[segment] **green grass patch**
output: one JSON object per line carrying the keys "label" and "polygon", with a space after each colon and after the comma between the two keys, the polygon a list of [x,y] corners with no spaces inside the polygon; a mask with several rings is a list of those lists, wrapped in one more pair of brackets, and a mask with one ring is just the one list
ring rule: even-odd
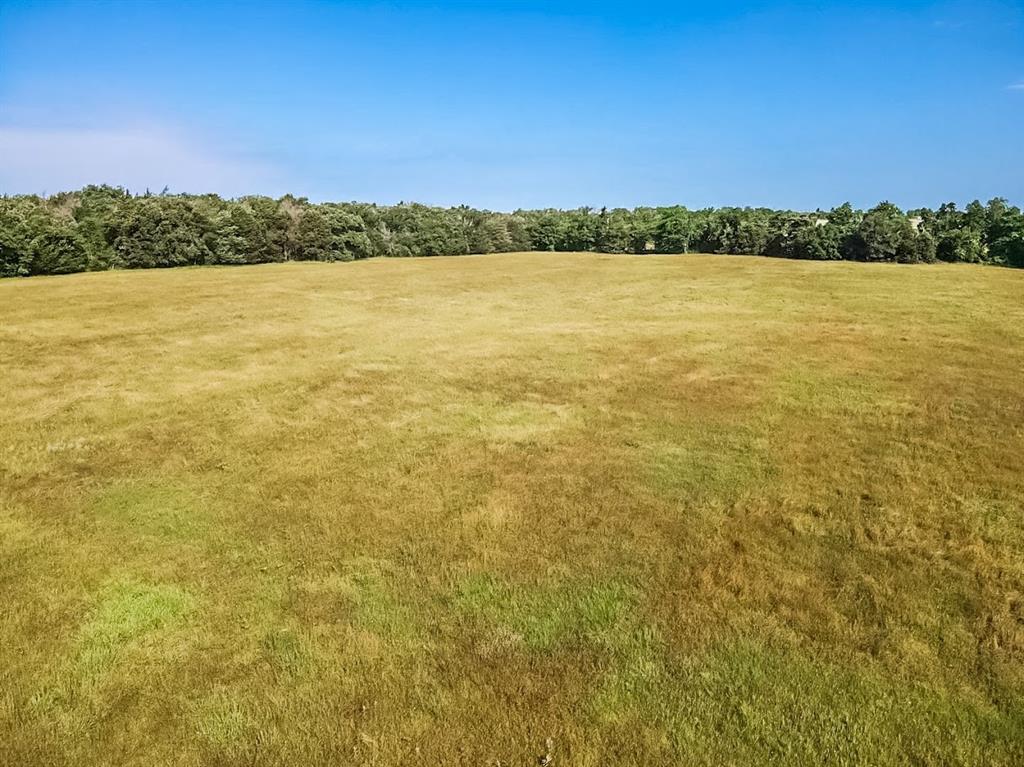
{"label": "green grass patch", "polygon": [[234,695],[222,691],[212,695],[193,708],[190,716],[194,733],[199,741],[215,760],[237,761],[251,755],[252,741],[256,731],[256,723],[252,718],[241,706]]}
{"label": "green grass patch", "polygon": [[762,485],[770,479],[774,470],[766,440],[750,428],[736,425],[717,424],[673,429],[652,441],[646,451],[646,463],[650,486],[657,494],[672,500],[705,500],[710,498],[733,499]]}
{"label": "green grass patch", "polygon": [[96,519],[118,527],[134,536],[146,536],[176,541],[186,541],[202,536],[211,524],[203,500],[199,495],[184,487],[173,483],[141,482],[116,483],[101,492],[93,501],[89,509]]}
{"label": "green grass patch", "polygon": [[600,647],[614,648],[627,639],[626,626],[630,619],[635,597],[626,586],[615,582],[596,584],[555,584],[540,586],[515,585],[491,575],[484,574],[470,577],[462,581],[457,588],[454,601],[460,611],[492,630],[509,632],[519,637],[526,648],[537,651],[549,651],[568,644],[584,642]]}
{"label": "green grass patch", "polygon": [[76,665],[82,676],[96,677],[110,670],[129,650],[142,649],[158,640],[163,632],[173,629],[194,609],[195,601],[188,592],[173,584],[149,584],[132,581],[119,581],[104,588],[98,596],[98,602],[79,632],[79,649]]}
{"label": "green grass patch", "polygon": [[347,593],[348,604],[352,610],[353,623],[356,627],[371,632],[391,644],[400,645],[410,642],[418,635],[420,627],[415,613],[407,599],[403,598],[400,583],[390,562],[366,558],[347,560],[342,569],[343,577],[350,587]]}
{"label": "green grass patch", "polygon": [[335,564],[327,572],[308,578],[294,587],[290,601],[292,612],[300,619],[318,624],[322,627],[344,625],[354,631],[363,633],[372,642],[382,642],[394,649],[413,643],[423,634],[423,622],[410,591],[399,577],[396,567],[391,561],[369,557],[354,557]]}
{"label": "green grass patch", "polygon": [[295,677],[301,674],[310,666],[310,653],[304,641],[295,631],[288,629],[274,629],[266,633],[261,640],[261,646],[268,662],[276,672],[287,677]]}
{"label": "green grass patch", "polygon": [[871,371],[841,371],[822,366],[819,361],[816,366],[796,368],[780,379],[777,394],[777,403],[788,410],[795,410],[820,417],[831,417],[839,419],[869,416],[880,417],[892,415],[905,415],[912,407],[912,402],[905,398],[900,398],[895,391],[887,388],[885,378]]}
{"label": "green grass patch", "polygon": [[868,665],[854,668],[818,660],[792,648],[776,647],[744,639],[720,647],[705,655],[689,658],[674,674],[673,682],[650,689],[651,701],[640,709],[674,719],[669,725],[677,754],[690,756],[698,764],[744,763],[794,765],[846,764],[853,765],[985,764],[994,765],[1020,764],[1024,756],[1024,706],[1005,711],[921,684],[901,683]]}

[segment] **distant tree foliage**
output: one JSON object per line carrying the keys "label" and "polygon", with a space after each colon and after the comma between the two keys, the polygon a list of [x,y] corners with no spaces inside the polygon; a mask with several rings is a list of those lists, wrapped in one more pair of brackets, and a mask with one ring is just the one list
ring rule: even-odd
{"label": "distant tree foliage", "polygon": [[1024,213],[1001,198],[969,204],[962,210],[954,203],[906,212],[886,201],[863,213],[846,204],[832,210],[807,213],[756,208],[688,209],[684,207],[521,210],[508,214],[468,208],[436,208],[413,203],[385,206],[361,203],[315,203],[288,195],[277,200],[254,195],[226,201],[216,195],[132,194],[120,187],[92,186],[46,197],[24,195],[0,197],[0,276],[56,274],[116,268],[144,268],[210,264],[245,264],[299,260],[346,261],[377,256],[402,257],[535,250],[623,253],[710,253],[762,255],[786,258],[914,263],[935,261],[985,263],[1024,267]]}

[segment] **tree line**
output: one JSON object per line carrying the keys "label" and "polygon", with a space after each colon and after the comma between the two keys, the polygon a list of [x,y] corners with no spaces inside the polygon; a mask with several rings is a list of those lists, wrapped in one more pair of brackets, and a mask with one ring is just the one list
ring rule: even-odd
{"label": "tree line", "polygon": [[465,207],[441,208],[412,203],[385,206],[363,203],[311,203],[305,198],[250,196],[227,200],[215,195],[149,194],[134,195],[119,187],[92,186],[48,196],[22,195],[0,197],[0,276],[56,274],[95,270],[215,264],[246,264],[297,260],[346,261],[377,256],[426,256],[537,250],[624,253],[711,253],[760,255],[801,259],[875,261],[914,263],[939,261],[985,263],[1024,267],[1024,213],[1000,198],[959,207],[951,202],[938,208],[904,211],[886,201],[864,212],[845,204],[829,211],[801,212],[760,208],[711,208],[691,210],[681,206],[602,209],[490,211]]}

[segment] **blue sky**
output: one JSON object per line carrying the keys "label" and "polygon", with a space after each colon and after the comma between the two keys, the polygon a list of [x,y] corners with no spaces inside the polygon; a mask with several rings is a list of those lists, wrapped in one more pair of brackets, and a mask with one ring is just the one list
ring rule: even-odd
{"label": "blue sky", "polygon": [[1024,2],[724,2],[521,2],[259,3],[248,7],[211,3],[47,3],[0,0],[0,193],[52,192],[94,182],[194,192],[296,194],[321,199],[468,204],[485,208],[735,204],[814,209],[849,201],[863,207],[887,198],[905,207],[1001,196],[1024,204]]}

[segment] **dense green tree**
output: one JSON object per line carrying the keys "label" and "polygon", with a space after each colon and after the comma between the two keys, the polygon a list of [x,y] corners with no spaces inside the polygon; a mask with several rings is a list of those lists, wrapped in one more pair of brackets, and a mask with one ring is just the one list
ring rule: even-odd
{"label": "dense green tree", "polygon": [[984,253],[981,236],[979,233],[966,229],[950,229],[939,235],[936,246],[936,255],[939,260],[950,262],[976,262],[981,261]]}
{"label": "dense green tree", "polygon": [[770,220],[765,211],[758,210],[756,211],[745,211],[735,216],[732,240],[728,243],[726,252],[737,254],[764,254],[768,245],[772,241],[773,234]]}
{"label": "dense green tree", "polygon": [[819,223],[818,219],[810,221],[798,228],[794,236],[792,246],[792,257],[801,259],[824,260],[839,260],[842,256],[842,232],[839,226],[829,223]]}
{"label": "dense green tree", "polygon": [[14,198],[0,198],[0,276],[26,276],[31,273],[32,251],[32,241],[45,224],[45,221],[33,221],[34,216],[42,218],[40,211],[41,201],[34,197],[25,196]]}
{"label": "dense green tree", "polygon": [[467,239],[469,252],[480,253],[507,252],[513,250],[513,245],[507,218],[486,212],[475,219],[470,233]]}
{"label": "dense green tree", "polygon": [[274,262],[284,261],[288,257],[291,245],[290,234],[292,220],[286,208],[278,201],[262,196],[243,197],[240,207],[244,207],[251,216],[254,223],[250,244],[252,249],[247,256],[247,261],[251,263]]}
{"label": "dense green tree", "polygon": [[872,261],[885,261],[912,260],[913,228],[901,210],[890,202],[883,202],[866,213],[852,237],[847,241],[846,252],[853,260]]}
{"label": "dense green tree", "polygon": [[995,262],[1017,267],[1024,267],[1024,229],[1013,234],[1005,236],[995,241],[991,247],[991,254]]}
{"label": "dense green tree", "polygon": [[217,233],[212,250],[213,262],[220,264],[239,264],[260,262],[265,254],[266,239],[265,230],[247,205],[231,205],[217,219]]}
{"label": "dense green tree", "polygon": [[31,259],[29,263],[28,274],[67,274],[86,270],[88,262],[85,243],[74,227],[51,220],[33,239],[30,246]]}
{"label": "dense green tree", "polygon": [[841,205],[834,208],[827,214],[827,222],[836,227],[844,235],[852,234],[860,223],[862,216],[858,211],[854,210],[849,202],[846,202]]}
{"label": "dense green tree", "polygon": [[1004,199],[996,198],[988,203],[985,210],[985,239],[989,244],[989,257],[995,262],[1020,267],[1020,243],[1024,236],[1024,216],[1018,207],[1008,205]]}
{"label": "dense green tree", "polygon": [[562,212],[552,209],[540,211],[531,211],[524,214],[526,222],[526,228],[534,248],[538,250],[559,250],[564,240],[563,233],[563,221]]}
{"label": "dense green tree", "polygon": [[388,206],[360,203],[315,203],[288,195],[277,200],[257,195],[227,201],[215,195],[130,194],[125,190],[104,185],[44,198],[28,195],[0,198],[0,277],[126,267],[130,268],[209,264],[238,264],[296,260],[349,260],[380,256],[450,255],[525,250],[596,250],[615,253],[670,253],[709,252],[829,260],[846,258],[869,261],[926,262],[935,260],[981,262],[1023,266],[1024,213],[999,197],[984,205],[974,200],[962,210],[952,203],[906,213],[886,202],[862,214],[846,203],[828,212],[805,213],[754,208],[688,209],[680,206],[628,209],[521,210],[511,214],[468,208],[439,208],[410,203]]}
{"label": "dense green tree", "polygon": [[76,194],[72,213],[78,232],[86,251],[89,270],[105,269],[120,265],[113,246],[118,224],[124,208],[131,200],[130,195],[122,188],[105,186],[88,186]]}
{"label": "dense green tree", "polygon": [[530,237],[529,228],[527,217],[520,212],[518,212],[506,217],[506,228],[508,233],[510,244],[510,250],[515,251],[528,251],[533,249],[533,244]]}
{"label": "dense green tree", "polygon": [[925,225],[932,233],[936,240],[936,255],[939,260],[950,262],[978,262],[984,258],[982,219],[977,217],[978,228],[972,225],[972,218],[958,209],[954,203],[945,203],[939,207],[930,218],[925,217]]}
{"label": "dense green tree", "polygon": [[659,217],[658,209],[646,207],[641,207],[632,211],[630,230],[630,242],[628,250],[633,253],[643,253],[656,248],[656,242]]}
{"label": "dense green tree", "polygon": [[930,263],[936,261],[936,240],[927,229],[919,230],[913,228],[904,231],[904,239],[898,259],[901,263]]}
{"label": "dense green tree", "polygon": [[659,209],[654,231],[655,248],[658,252],[673,253],[681,253],[688,252],[696,237],[695,217],[685,208],[680,206]]}
{"label": "dense green tree", "polygon": [[186,198],[148,195],[137,199],[133,205],[127,206],[123,220],[117,223],[114,247],[119,263],[129,268],[162,267],[214,263],[214,258],[206,235],[215,228],[215,223]]}
{"label": "dense green tree", "polygon": [[563,241],[558,249],[569,251],[585,251],[594,249],[597,243],[599,234],[599,216],[590,207],[582,207],[565,213],[564,224],[562,231]]}
{"label": "dense green tree", "polygon": [[298,222],[295,247],[295,259],[300,260],[323,261],[329,260],[333,243],[330,223],[327,217],[321,209],[316,207],[307,207],[302,213]]}
{"label": "dense green tree", "polygon": [[601,252],[614,253],[626,253],[634,250],[635,238],[633,232],[633,215],[631,211],[621,208],[610,210],[603,208],[598,215],[596,241],[594,249]]}
{"label": "dense green tree", "polygon": [[361,217],[346,206],[328,203],[320,206],[324,214],[330,234],[330,242],[328,260],[350,261],[359,258],[365,258],[371,255],[372,243],[365,230],[365,224]]}
{"label": "dense green tree", "polygon": [[1019,208],[1007,204],[1005,200],[997,199],[990,202],[986,210],[987,216],[986,238],[989,243],[989,256],[993,262],[1019,267],[1024,266],[1024,215]]}

